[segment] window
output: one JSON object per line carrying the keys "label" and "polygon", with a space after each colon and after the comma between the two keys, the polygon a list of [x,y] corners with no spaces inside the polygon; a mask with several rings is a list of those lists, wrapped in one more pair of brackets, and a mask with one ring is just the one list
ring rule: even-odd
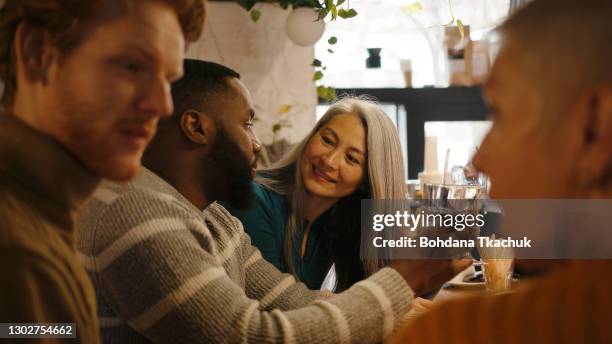
{"label": "window", "polygon": [[[422,11],[408,15],[401,11],[401,7],[416,2],[413,0],[349,0],[351,6],[360,13],[354,18],[327,23],[326,34],[315,46],[315,55],[327,68],[325,72],[324,84],[341,88],[376,87],[404,87],[405,83],[400,68],[400,59],[410,59],[412,66],[412,85],[417,88],[429,85],[443,87],[448,85],[448,68],[446,60],[447,56],[443,41],[444,29],[443,24],[449,23],[451,16],[448,0],[421,0]],[[510,0],[450,0],[454,16],[470,27],[470,36],[472,40],[480,40],[508,15]],[[366,48],[381,48],[381,68],[365,70]],[[330,46],[327,41],[332,36],[338,37],[338,43]],[[335,53],[327,52],[331,48]]]}
{"label": "window", "polygon": [[443,171],[446,157],[447,150],[452,149],[454,154],[449,157],[448,166],[463,165],[472,159],[475,152],[488,132],[492,124],[490,121],[435,121],[431,122],[426,122],[424,126],[425,133],[425,137],[436,137],[437,148],[436,146],[438,171]]}

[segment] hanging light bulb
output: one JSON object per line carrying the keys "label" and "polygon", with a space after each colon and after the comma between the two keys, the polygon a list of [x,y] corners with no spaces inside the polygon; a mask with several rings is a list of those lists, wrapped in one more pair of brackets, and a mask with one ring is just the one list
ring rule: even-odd
{"label": "hanging light bulb", "polygon": [[321,20],[317,20],[318,16],[316,11],[312,8],[308,7],[299,7],[293,9],[286,22],[286,29],[288,37],[297,45],[302,46],[312,46],[321,38],[325,30],[325,23]]}

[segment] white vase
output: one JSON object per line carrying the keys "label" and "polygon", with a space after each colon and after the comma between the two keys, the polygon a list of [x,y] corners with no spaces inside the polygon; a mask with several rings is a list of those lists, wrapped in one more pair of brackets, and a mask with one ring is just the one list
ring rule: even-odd
{"label": "white vase", "polygon": [[321,20],[317,20],[318,14],[313,8],[305,7],[299,7],[294,9],[288,17],[286,23],[286,29],[288,37],[297,45],[302,46],[312,46],[321,38],[325,30],[325,23]]}

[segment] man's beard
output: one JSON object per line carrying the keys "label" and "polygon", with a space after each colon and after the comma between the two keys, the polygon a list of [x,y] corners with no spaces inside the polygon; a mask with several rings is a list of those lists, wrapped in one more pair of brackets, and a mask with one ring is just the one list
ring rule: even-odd
{"label": "man's beard", "polygon": [[251,185],[251,164],[238,145],[230,139],[220,123],[219,122],[217,137],[211,148],[210,154],[205,161],[206,179],[204,184],[207,198],[212,201],[225,201],[229,202],[231,206],[241,210],[246,210],[252,204],[254,197],[253,189]]}

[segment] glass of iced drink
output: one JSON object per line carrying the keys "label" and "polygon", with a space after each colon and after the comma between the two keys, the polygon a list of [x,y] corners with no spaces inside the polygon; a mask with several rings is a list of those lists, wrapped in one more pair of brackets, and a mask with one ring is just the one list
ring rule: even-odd
{"label": "glass of iced drink", "polygon": [[493,258],[485,259],[481,259],[485,283],[485,287],[487,291],[496,293],[509,291],[512,283],[513,269],[513,258]]}

